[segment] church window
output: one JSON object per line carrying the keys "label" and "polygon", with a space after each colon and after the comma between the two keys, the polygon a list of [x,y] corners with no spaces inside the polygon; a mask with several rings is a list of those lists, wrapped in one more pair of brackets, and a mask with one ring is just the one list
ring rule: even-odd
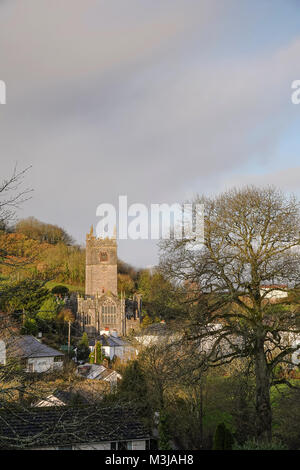
{"label": "church window", "polygon": [[103,327],[104,326],[111,324],[115,325],[117,323],[117,319],[116,316],[117,310],[115,305],[110,304],[108,305],[102,306],[101,312],[102,314],[101,319]]}

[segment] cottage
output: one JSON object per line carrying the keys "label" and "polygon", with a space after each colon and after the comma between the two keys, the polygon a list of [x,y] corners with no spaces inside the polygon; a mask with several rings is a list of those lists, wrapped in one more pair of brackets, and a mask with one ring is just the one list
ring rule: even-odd
{"label": "cottage", "polygon": [[111,360],[115,357],[117,357],[123,362],[136,358],[136,351],[133,347],[118,336],[116,331],[110,332],[108,329],[101,332],[100,336],[89,340],[89,345],[90,349],[93,353],[95,346],[95,342],[99,341],[105,356]]}
{"label": "cottage", "polygon": [[141,421],[132,409],[118,407],[96,408],[90,405],[77,407],[39,407],[22,410],[0,410],[0,444],[0,449],[64,450],[144,450],[150,447],[150,431]]}
{"label": "cottage", "polygon": [[26,372],[35,372],[39,373],[49,371],[56,369],[61,369],[63,366],[63,360],[64,354],[61,352],[41,343],[37,338],[29,335],[22,336],[13,336],[7,339],[1,340],[0,349],[0,363],[5,365],[9,358],[20,359]]}

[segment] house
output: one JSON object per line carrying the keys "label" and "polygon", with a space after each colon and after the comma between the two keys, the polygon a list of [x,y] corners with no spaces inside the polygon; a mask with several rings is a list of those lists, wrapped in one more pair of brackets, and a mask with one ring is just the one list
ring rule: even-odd
{"label": "house", "polygon": [[100,336],[89,340],[89,345],[90,349],[93,353],[95,346],[95,342],[99,341],[102,347],[105,356],[112,360],[115,356],[124,362],[128,360],[134,359],[136,356],[136,351],[133,347],[118,336],[116,330],[110,332],[108,328],[100,332]]}
{"label": "house", "polygon": [[279,285],[274,284],[270,285],[262,285],[260,289],[260,295],[271,302],[275,302],[284,298],[288,297],[288,286],[286,285]]}
{"label": "house", "polygon": [[135,340],[142,345],[146,347],[156,344],[160,344],[168,339],[169,340],[175,340],[178,335],[171,331],[164,321],[160,321],[162,322],[152,324],[145,328],[141,329],[139,333],[135,336]]}
{"label": "house", "polygon": [[150,442],[150,431],[132,409],[118,406],[103,408],[88,405],[77,407],[38,407],[22,410],[0,410],[0,449],[65,450],[144,450],[149,448]]}
{"label": "house", "polygon": [[56,406],[65,406],[77,404],[88,404],[87,400],[85,400],[83,396],[78,393],[74,392],[70,390],[55,390],[55,391],[43,399],[39,400],[31,405],[35,407]]}
{"label": "house", "polygon": [[36,338],[33,336],[26,335],[22,336],[12,336],[7,339],[0,340],[0,363],[5,365],[9,358],[20,359],[24,367],[26,372],[37,372],[39,373],[63,368],[63,359],[64,355],[63,353],[48,346],[42,343]]}
{"label": "house", "polygon": [[117,385],[117,381],[122,379],[122,376],[114,370],[106,368],[104,365],[96,364],[91,364],[87,363],[79,366],[77,370],[78,374],[88,379],[97,380],[102,380],[108,382],[112,385]]}

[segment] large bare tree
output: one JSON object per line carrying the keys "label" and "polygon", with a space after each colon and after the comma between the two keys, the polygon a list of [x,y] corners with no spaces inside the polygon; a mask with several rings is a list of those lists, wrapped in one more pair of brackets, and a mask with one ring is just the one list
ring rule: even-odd
{"label": "large bare tree", "polygon": [[287,197],[274,187],[263,188],[247,187],[243,189],[235,189],[212,198],[197,197],[194,203],[204,203],[204,243],[198,247],[197,237],[187,237],[183,240],[165,240],[161,247],[161,268],[165,274],[187,286],[188,294],[185,299],[189,304],[190,313],[185,330],[184,340],[188,346],[191,361],[195,366],[195,357],[199,368],[220,366],[241,357],[251,358],[254,367],[256,386],[256,427],[258,440],[271,440],[272,415],[270,401],[270,389],[272,385],[285,380],[276,378],[274,371],[277,365],[291,363],[291,357],[300,347],[300,334],[299,310],[295,299],[283,298],[275,302],[271,301],[272,289],[285,291],[284,284],[293,289],[299,282],[300,259],[299,254],[300,232],[299,204],[294,197]]}

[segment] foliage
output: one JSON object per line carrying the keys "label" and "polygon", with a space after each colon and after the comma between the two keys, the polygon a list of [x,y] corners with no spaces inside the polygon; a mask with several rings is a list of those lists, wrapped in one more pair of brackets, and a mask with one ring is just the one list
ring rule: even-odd
{"label": "foliage", "polygon": [[41,306],[36,316],[36,317],[39,321],[46,322],[50,322],[54,321],[57,317],[57,316],[59,309],[59,305],[54,295],[49,295],[45,300]]}
{"label": "foliage", "polygon": [[36,320],[32,318],[27,318],[24,322],[22,327],[21,330],[21,334],[26,335],[31,335],[36,336],[38,332],[38,326]]}
{"label": "foliage", "polygon": [[171,437],[169,427],[169,422],[167,413],[163,410],[161,410],[159,416],[158,433],[159,437],[158,442],[159,440],[159,449],[162,450],[171,450],[172,448],[170,444]]}
{"label": "foliage", "polygon": [[[300,259],[299,249],[300,241],[300,223],[299,204],[294,197],[288,197],[275,188],[263,188],[247,187],[242,189],[234,189],[216,197],[199,197],[193,202],[204,205],[204,242],[200,247],[196,236],[187,236],[184,241],[166,240],[161,243],[161,270],[167,278],[174,282],[181,282],[186,288],[186,301],[189,300],[189,324],[185,329],[185,338],[189,340],[190,347],[186,352],[186,357],[193,361],[196,367],[214,368],[230,363],[236,359],[247,357],[252,361],[254,368],[256,397],[255,418],[257,436],[261,441],[271,440],[272,428],[272,418],[270,398],[270,387],[279,381],[273,375],[273,370],[278,364],[290,362],[290,356],[300,348],[298,344],[291,345],[286,339],[287,335],[299,334],[299,322],[300,318],[299,301],[291,305],[288,298],[271,301],[266,295],[273,291],[262,287],[272,280],[279,290],[284,290],[287,282],[294,283],[299,279]],[[200,342],[206,347],[201,355],[195,346]]]}
{"label": "foliage", "polygon": [[214,438],[213,446],[213,450],[231,450],[232,448],[233,442],[233,438],[231,433],[227,428],[224,423],[221,423],[217,426]]}
{"label": "foliage", "polygon": [[278,441],[270,441],[272,442],[265,441],[259,442],[255,440],[251,440],[247,441],[242,445],[235,444],[233,447],[233,450],[257,450],[255,451],[264,450],[287,450],[287,447],[282,443]]}
{"label": "foliage", "polygon": [[15,229],[16,233],[20,233],[33,240],[36,240],[41,243],[47,243],[52,244],[63,243],[69,245],[73,243],[72,237],[63,229],[55,225],[44,223],[40,221],[33,217],[28,217],[30,218],[20,220],[16,225]]}
{"label": "foliage", "polygon": [[164,320],[176,318],[182,313],[180,302],[181,289],[177,288],[159,272],[154,272],[152,275],[149,270],[142,270],[138,279],[138,292],[142,295],[143,303],[143,313],[152,319],[159,318]]}
{"label": "foliage", "polygon": [[86,332],[84,332],[81,339],[78,344],[77,349],[77,360],[83,361],[87,361],[89,358],[90,353],[89,342],[88,337]]}
{"label": "foliage", "polygon": [[20,312],[25,311],[26,315],[35,316],[36,312],[40,309],[43,303],[49,295],[49,291],[45,287],[43,281],[37,280],[31,280],[25,279],[25,280],[6,283],[2,285],[0,301],[0,307],[2,311],[9,312]]}
{"label": "foliage", "polygon": [[66,286],[62,285],[55,285],[51,290],[52,294],[56,295],[67,296],[69,294],[69,290]]}
{"label": "foliage", "polygon": [[118,277],[118,290],[119,294],[125,294],[126,298],[130,296],[134,293],[135,289],[135,284],[132,278],[127,274],[120,274],[119,272]]}
{"label": "foliage", "polygon": [[[90,353],[89,358],[89,362],[91,363],[102,364],[105,357],[104,353],[103,353],[101,344],[98,340],[95,345],[95,347],[94,351]],[[96,362],[95,359],[95,349],[96,351]]]}

